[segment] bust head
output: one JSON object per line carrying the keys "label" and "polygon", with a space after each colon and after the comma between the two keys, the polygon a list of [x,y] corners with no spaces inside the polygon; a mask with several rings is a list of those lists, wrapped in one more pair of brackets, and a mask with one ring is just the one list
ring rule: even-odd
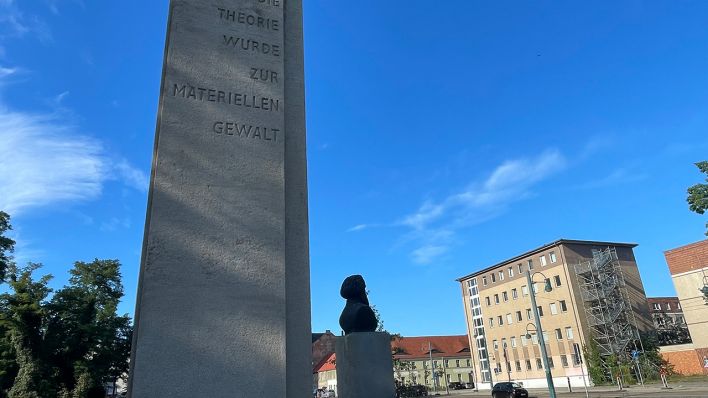
{"label": "bust head", "polygon": [[364,304],[369,305],[368,299],[366,295],[366,287],[364,279],[361,275],[353,275],[346,278],[343,282],[340,290],[340,294],[343,298]]}

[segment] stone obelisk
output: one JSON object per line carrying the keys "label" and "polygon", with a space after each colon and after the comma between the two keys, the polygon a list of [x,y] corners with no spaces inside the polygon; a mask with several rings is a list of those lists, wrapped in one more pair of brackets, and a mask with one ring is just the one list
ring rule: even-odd
{"label": "stone obelisk", "polygon": [[304,89],[301,0],[170,0],[170,6],[152,171],[136,310],[129,388],[131,398],[188,397],[274,397],[301,398],[311,395],[311,353]]}

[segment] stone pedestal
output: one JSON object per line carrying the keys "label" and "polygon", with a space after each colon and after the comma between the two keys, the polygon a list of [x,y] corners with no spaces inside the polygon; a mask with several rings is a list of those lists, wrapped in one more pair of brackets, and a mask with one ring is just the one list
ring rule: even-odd
{"label": "stone pedestal", "polygon": [[391,336],[387,333],[373,332],[371,333],[354,333],[337,338],[336,348],[337,389],[339,398],[395,398],[395,392],[391,346]]}

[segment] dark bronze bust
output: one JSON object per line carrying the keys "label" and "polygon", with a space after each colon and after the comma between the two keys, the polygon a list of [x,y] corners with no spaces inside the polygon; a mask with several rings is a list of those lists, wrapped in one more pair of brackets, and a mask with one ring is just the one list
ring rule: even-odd
{"label": "dark bronze bust", "polygon": [[374,313],[370,306],[366,293],[366,286],[362,275],[353,275],[346,278],[343,283],[340,292],[341,296],[347,300],[346,305],[340,317],[339,324],[346,334],[360,332],[373,332],[377,329],[378,322]]}

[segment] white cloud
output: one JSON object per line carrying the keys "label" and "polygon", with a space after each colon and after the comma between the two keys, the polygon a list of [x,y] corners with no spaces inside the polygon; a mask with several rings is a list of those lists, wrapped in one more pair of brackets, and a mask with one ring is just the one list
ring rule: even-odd
{"label": "white cloud", "polygon": [[0,0],[0,41],[9,38],[23,37],[30,33],[37,37],[42,43],[52,42],[52,36],[49,27],[38,17],[34,15],[26,15],[19,9],[14,0]]}
{"label": "white cloud", "polygon": [[579,189],[592,189],[601,188],[642,181],[650,177],[646,174],[637,170],[628,169],[628,168],[621,167],[614,170],[609,174],[599,179],[588,181],[576,187]]}
{"label": "white cloud", "polygon": [[[12,110],[0,101],[0,205],[0,209],[15,215],[28,209],[58,204],[94,200],[100,196],[107,181],[118,180],[140,191],[145,191],[147,186],[147,175],[123,159],[117,161],[106,153],[101,142],[86,135],[77,133],[72,125],[55,114],[30,113]],[[10,70],[10,68],[0,68],[0,70]]]}
{"label": "white cloud", "polygon": [[354,232],[361,231],[369,227],[369,225],[365,224],[359,224],[357,225],[352,227],[347,230],[347,232]]}
{"label": "white cloud", "polygon": [[43,206],[58,202],[96,199],[101,193],[102,185],[108,173],[107,166],[100,143],[88,137],[69,134],[68,129],[50,116],[21,113],[0,109],[0,166],[3,176],[0,186],[0,208],[14,215],[27,208]]}
{"label": "white cloud", "polygon": [[425,245],[416,249],[412,253],[413,261],[420,264],[428,264],[432,262],[440,256],[446,253],[450,249],[446,246]]}
{"label": "white cloud", "polygon": [[397,224],[410,228],[412,232],[406,235],[405,239],[414,241],[417,247],[411,254],[414,261],[418,263],[429,263],[446,252],[455,239],[454,231],[486,221],[503,213],[512,203],[533,197],[533,186],[565,168],[567,164],[565,157],[556,149],[549,149],[537,157],[516,159],[502,162],[485,180],[471,183],[465,190],[452,194],[438,202],[426,200],[417,211],[402,218]]}

